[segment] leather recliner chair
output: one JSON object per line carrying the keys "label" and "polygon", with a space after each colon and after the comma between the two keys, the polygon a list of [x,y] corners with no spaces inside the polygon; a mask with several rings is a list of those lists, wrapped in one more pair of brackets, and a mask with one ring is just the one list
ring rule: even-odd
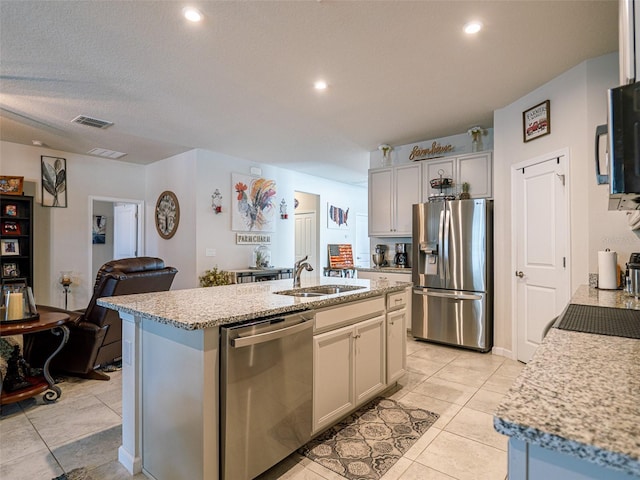
{"label": "leather recliner chair", "polygon": [[[165,291],[169,290],[177,271],[174,267],[165,267],[162,259],[150,257],[137,257],[110,261],[103,265],[97,273],[93,295],[85,311],[68,311],[47,307],[48,311],[55,310],[62,311],[70,315],[71,321],[67,324],[70,330],[69,341],[50,363],[50,370],[63,372],[86,378],[109,380],[109,376],[96,370],[97,367],[113,363],[122,357],[122,325],[118,312],[96,304],[98,298],[122,295]],[[42,367],[47,359],[59,344],[59,339],[52,339],[49,331],[24,336],[23,356],[32,367]]]}

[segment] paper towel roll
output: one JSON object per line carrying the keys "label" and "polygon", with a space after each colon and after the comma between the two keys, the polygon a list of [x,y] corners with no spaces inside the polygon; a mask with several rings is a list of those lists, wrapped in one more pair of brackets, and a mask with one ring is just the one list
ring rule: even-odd
{"label": "paper towel roll", "polygon": [[598,251],[598,288],[603,289],[609,289],[613,290],[618,288],[617,269],[617,252],[607,250],[605,251]]}

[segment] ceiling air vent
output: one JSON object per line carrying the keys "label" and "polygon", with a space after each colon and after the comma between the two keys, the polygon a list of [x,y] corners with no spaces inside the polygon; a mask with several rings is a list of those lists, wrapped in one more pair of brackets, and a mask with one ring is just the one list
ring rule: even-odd
{"label": "ceiling air vent", "polygon": [[87,152],[89,154],[103,157],[113,159],[118,159],[123,157],[127,155],[127,153],[119,152],[101,148],[95,148]]}
{"label": "ceiling air vent", "polygon": [[76,123],[79,124],[93,127],[103,129],[107,128],[113,125],[113,122],[105,121],[107,120],[102,120],[83,115],[80,115],[72,120],[72,123]]}

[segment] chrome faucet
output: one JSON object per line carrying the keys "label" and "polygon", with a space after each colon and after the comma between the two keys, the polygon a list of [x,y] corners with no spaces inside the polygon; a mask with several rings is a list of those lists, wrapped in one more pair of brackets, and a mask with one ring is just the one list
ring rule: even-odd
{"label": "chrome faucet", "polygon": [[309,271],[313,271],[313,267],[305,260],[309,259],[307,254],[305,257],[294,263],[294,268],[295,272],[294,273],[294,277],[293,288],[301,287],[301,283],[300,276],[303,269]]}

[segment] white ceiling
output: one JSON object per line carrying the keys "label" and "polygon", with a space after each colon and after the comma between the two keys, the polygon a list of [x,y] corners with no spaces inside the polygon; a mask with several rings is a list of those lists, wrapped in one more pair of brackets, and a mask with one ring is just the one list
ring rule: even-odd
{"label": "white ceiling", "polygon": [[[471,125],[492,126],[493,111],[510,103],[586,59],[617,50],[617,0],[598,1],[194,1],[206,17],[201,24],[188,24],[180,14],[186,2],[166,1],[0,1],[0,139],[29,145],[36,139],[53,149],[83,154],[96,147],[129,153],[121,160],[145,164],[197,147],[351,183],[366,181],[369,153],[382,143],[398,145],[465,132]],[[106,131],[74,124],[69,121],[81,114],[115,122]],[[461,33],[464,22],[479,18],[485,29],[473,38]],[[313,82],[322,76],[330,86],[322,94],[313,89]]]}

